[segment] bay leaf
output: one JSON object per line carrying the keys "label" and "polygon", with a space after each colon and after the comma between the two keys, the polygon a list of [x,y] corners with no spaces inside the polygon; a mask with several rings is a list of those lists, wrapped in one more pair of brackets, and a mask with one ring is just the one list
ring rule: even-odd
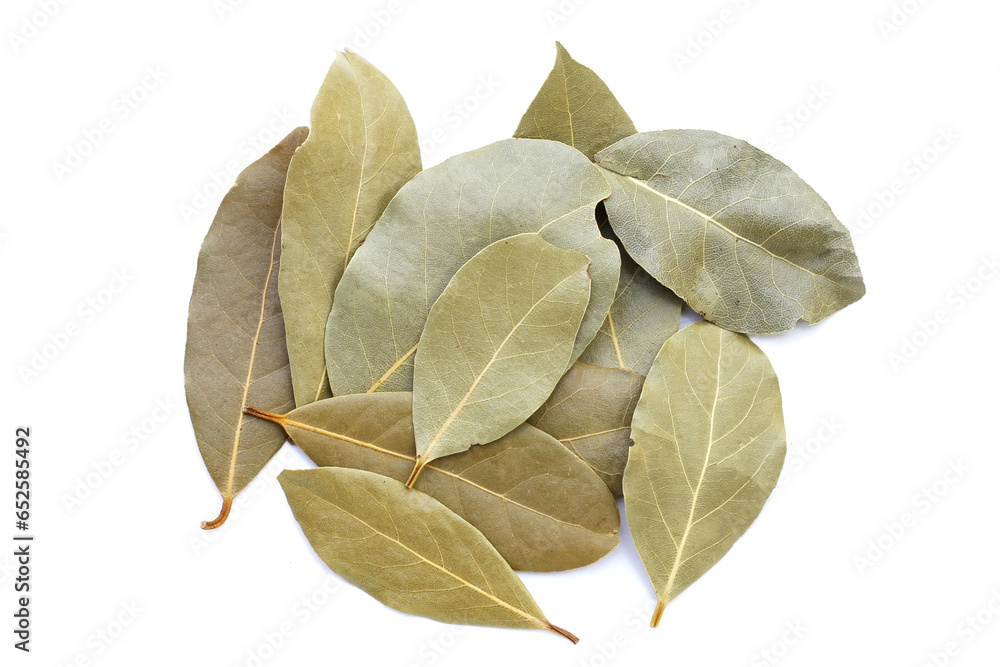
{"label": "bay leaf", "polygon": [[[622,249],[620,278],[615,298],[605,321],[592,342],[580,357],[580,361],[599,366],[626,369],[645,375],[664,341],[678,331],[683,303],[669,290],[654,279]],[[607,221],[604,203],[597,207],[597,219],[605,236],[613,237],[610,225],[600,225],[602,218]],[[614,236],[615,243],[621,243]]]}
{"label": "bay leaf", "polygon": [[626,369],[608,368],[576,362],[560,381],[549,398],[529,419],[528,423],[554,437],[592,468],[617,498],[622,496],[622,479],[632,442],[630,435],[632,416],[643,387],[644,376]]}
{"label": "bay leaf", "polygon": [[610,194],[610,187],[600,171],[575,149],[549,140],[509,139],[457,156],[424,171],[400,189],[348,267],[338,287],[327,330],[327,361],[333,394],[342,395],[380,391],[410,391],[413,387],[413,359],[429,310],[457,270],[474,255],[494,241],[522,233],[537,232],[554,245],[586,254],[591,259],[592,295],[572,353],[574,360],[586,348],[600,327],[614,297],[621,261],[614,243],[602,237],[595,221],[595,205]]}
{"label": "bay leaf", "polygon": [[396,192],[421,169],[415,126],[404,101],[389,79],[360,56],[351,52],[339,54],[327,74],[312,107],[310,136],[291,160],[284,200],[282,243],[283,262],[278,281],[284,313],[296,404],[300,406],[330,395],[324,352],[325,329],[337,285],[351,258]]}
{"label": "bay leaf", "polygon": [[613,193],[606,203],[611,225],[634,261],[709,320],[725,328],[746,333],[775,333],[791,329],[800,318],[813,324],[864,296],[865,288],[848,229],[837,220],[827,203],[786,165],[743,141],[709,131],[677,130],[635,134],[598,153],[596,161],[613,175]]}
{"label": "bay leaf", "polygon": [[777,482],[785,454],[786,442],[778,380],[765,354],[747,337],[700,320],[667,340],[654,362],[633,417],[631,447],[623,481],[626,515],[635,545],[659,598],[651,624],[656,627],[666,605],[721,559],[757,517]]}
{"label": "bay leaf", "polygon": [[201,524],[206,530],[218,527],[226,521],[234,498],[262,469],[287,439],[280,427],[256,420],[246,421],[242,410],[250,402],[284,411],[294,405],[277,284],[280,250],[280,220],[286,173],[293,152],[306,139],[308,128],[297,128],[260,159],[245,169],[224,199],[202,245],[190,303],[185,358],[185,387],[187,402],[198,445],[207,468],[222,496],[223,506],[217,519]]}
{"label": "bay leaf", "polygon": [[605,83],[590,69],[574,60],[560,43],[556,41],[557,57],[553,69],[523,116],[514,137],[556,140],[576,148],[592,160],[597,152],[636,132],[634,124]]}
{"label": "bay leaf", "polygon": [[525,421],[546,399],[572,361],[572,350],[591,296],[590,261],[586,255],[552,245],[537,233],[526,233],[495,241],[470,259],[455,274],[429,312],[416,355],[413,385],[413,420],[418,458],[406,486],[411,486],[429,461],[496,440]]}
{"label": "bay leaf", "polygon": [[398,481],[366,471],[343,468],[319,468],[308,470],[286,470],[278,476],[296,519],[318,556],[337,574],[391,608],[444,622],[498,627],[549,630],[577,642],[576,636],[549,623],[517,575],[479,531],[431,496],[409,489]]}
{"label": "bay leaf", "polygon": [[[516,571],[562,571],[590,564],[605,555],[618,544],[619,512],[612,495],[591,469],[552,437],[524,423],[510,433],[489,444],[430,462],[413,488],[432,496],[476,527]],[[405,482],[416,460],[410,393],[381,392],[328,398],[279,415],[248,407],[248,413],[279,423],[295,443],[319,466],[356,468],[373,472]]]}

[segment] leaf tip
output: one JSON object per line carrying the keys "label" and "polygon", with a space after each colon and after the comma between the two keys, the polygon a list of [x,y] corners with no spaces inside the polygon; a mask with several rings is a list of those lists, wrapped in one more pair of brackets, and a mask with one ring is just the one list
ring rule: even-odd
{"label": "leaf tip", "polygon": [[205,530],[211,530],[219,527],[225,523],[231,511],[233,501],[233,497],[229,496],[224,496],[221,510],[219,516],[215,519],[211,521],[203,521],[201,524],[201,528]]}

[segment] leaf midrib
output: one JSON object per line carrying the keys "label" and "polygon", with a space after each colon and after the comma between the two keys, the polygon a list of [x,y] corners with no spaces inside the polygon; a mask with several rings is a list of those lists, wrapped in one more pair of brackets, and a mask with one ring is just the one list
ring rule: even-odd
{"label": "leaf midrib", "polygon": [[537,299],[520,319],[511,329],[491,356],[489,360],[475,379],[466,393],[435,434],[424,451],[418,458],[422,457],[427,461],[432,460],[429,455],[437,445],[445,433],[463,409],[474,392],[486,374],[497,360],[498,356],[508,343],[514,334],[534,312],[552,293],[579,274],[579,271],[575,271],[558,282],[543,295]]}
{"label": "leaf midrib", "polygon": [[626,365],[624,361],[620,345],[612,312],[608,311],[607,320],[609,325],[610,335],[619,368],[625,369]]}
{"label": "leaf midrib", "polygon": [[419,341],[406,353],[395,361],[390,368],[364,393],[375,393],[399,368],[403,366],[410,357],[415,354],[419,345]]}
{"label": "leaf midrib", "polygon": [[570,134],[570,140],[569,145],[576,148],[575,139],[575,132],[572,108],[568,90],[568,78],[562,52],[558,58],[561,78],[563,85],[563,90],[565,98]]}
{"label": "leaf midrib", "polygon": [[817,273],[789,259],[775,253],[761,245],[743,236],[708,214],[678,199],[657,190],[641,180],[631,176],[622,175],[609,169],[613,173],[634,183],[670,203],[675,204],[695,214],[703,219],[728,233],[738,240],[742,241],[759,249],[770,256],[806,273],[831,283],[842,289],[847,289],[853,292],[857,291],[823,274]]}
{"label": "leaf midrib", "polygon": [[[351,259],[362,192],[367,181],[365,176],[366,172],[367,157],[370,141],[365,96],[359,76],[349,54],[345,54],[344,57],[352,75],[354,84],[357,89],[363,129],[363,150],[359,164],[355,203],[351,215],[351,222],[344,245],[344,260],[341,272],[342,277]],[[319,400],[323,397],[328,378],[328,372],[325,363],[324,364],[315,393],[314,402]],[[335,293],[337,284],[332,286]],[[338,284],[340,278],[336,278]]]}
{"label": "leaf midrib", "polygon": [[259,316],[256,330],[252,342],[251,353],[241,399],[238,418],[235,431],[225,498],[232,498],[237,460],[240,448],[240,441],[244,417],[243,409],[246,407],[254,370],[256,353],[265,317],[269,288],[275,264],[275,251],[281,227],[280,220],[273,233],[269,266],[263,288]]}
{"label": "leaf midrib", "polygon": [[678,546],[673,565],[663,592],[660,600],[666,600],[672,589],[681,564],[686,542],[695,523],[694,518],[701,490],[709,465],[712,449],[714,445],[714,430],[721,385],[722,341],[722,337],[718,335],[719,349],[717,357],[716,382],[708,436],[708,443],[701,473],[696,487],[693,491],[689,516],[680,542]]}
{"label": "leaf midrib", "polygon": [[630,426],[623,426],[599,431],[591,432],[571,437],[559,439],[562,443],[572,443],[577,441],[600,436],[607,435],[621,431],[630,429]]}
{"label": "leaf midrib", "polygon": [[[429,469],[465,483],[499,499],[530,512],[561,524],[600,534],[580,524],[569,522],[518,502],[505,495],[476,483],[458,474],[447,471],[431,463],[427,463],[425,467]],[[411,462],[415,462],[417,457],[404,454],[380,447],[375,444],[330,431],[308,424],[289,419],[284,419],[282,425],[293,427],[375,451]]]}
{"label": "leaf midrib", "polygon": [[489,593],[443,566],[431,560],[402,542],[377,529],[350,510],[311,491],[299,486],[316,498],[344,512],[376,534],[395,544],[404,550],[412,554],[423,562],[447,575],[486,598],[524,618],[534,622],[540,629],[547,629],[547,622],[542,618],[533,615],[512,605],[490,593]]}

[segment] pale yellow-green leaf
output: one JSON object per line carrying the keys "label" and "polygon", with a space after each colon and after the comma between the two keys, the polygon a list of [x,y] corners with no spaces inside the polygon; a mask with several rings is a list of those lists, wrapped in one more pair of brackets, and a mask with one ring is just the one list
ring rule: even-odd
{"label": "pale yellow-green leaf", "polygon": [[572,361],[572,350],[592,292],[588,256],[550,244],[541,235],[528,233],[502,239],[486,247],[460,268],[432,307],[416,353],[413,394],[413,419],[418,457],[410,485],[426,462],[495,440],[524,422],[545,400]]}
{"label": "pale yellow-green leaf", "polygon": [[527,232],[539,232],[549,243],[586,254],[591,260],[592,296],[573,350],[574,360],[586,348],[603,322],[614,297],[620,271],[620,256],[613,242],[602,237],[595,219],[595,206],[611,192],[606,179],[579,151],[552,140],[508,139],[450,159],[417,175],[400,190],[348,267],[340,283],[327,330],[327,359],[333,393],[341,395],[379,391],[410,391],[413,386],[413,359],[429,310],[457,270],[474,255],[494,241]]}
{"label": "pale yellow-green leaf", "polygon": [[[479,529],[514,569],[530,571],[559,571],[584,566],[604,556],[618,544],[619,514],[615,501],[602,482],[587,465],[548,434],[525,424],[494,442],[428,463],[413,489],[431,495]],[[338,397],[318,401],[281,416],[252,409],[252,413],[282,425],[290,437],[317,465],[357,468],[405,481],[416,460],[410,393],[379,392]]]}
{"label": "pale yellow-green leaf", "polygon": [[615,368],[608,368],[576,362],[560,381],[551,395],[528,422],[558,440],[584,461],[598,474],[615,496],[622,496],[622,479],[631,443],[630,432],[632,416],[643,386],[644,377],[632,371]]}
{"label": "pale yellow-green leaf", "polygon": [[391,608],[448,623],[514,628],[551,630],[576,642],[575,636],[550,624],[516,574],[478,530],[436,500],[393,479],[365,471],[343,468],[284,471],[279,477],[292,511],[317,554],[334,572]]}
{"label": "pale yellow-green leaf", "polygon": [[651,625],[657,625],[665,605],[717,563],[755,520],[777,482],[785,454],[786,444],[778,380],[765,354],[747,337],[702,321],[689,326],[668,339],[653,363],[632,421],[632,445],[623,481],[626,512],[631,534],[659,599]]}
{"label": "pale yellow-green leaf", "polygon": [[607,86],[593,71],[574,60],[560,43],[556,41],[557,55],[554,67],[521,120],[514,137],[556,140],[576,148],[590,159],[600,150],[636,132],[633,123]]}
{"label": "pale yellow-green leaf", "polygon": [[709,131],[677,130],[634,134],[601,151],[595,159],[612,180],[613,192],[606,205],[611,225],[631,257],[650,274],[711,321],[728,329],[749,333],[775,333],[791,329],[800,318],[812,324],[861,298],[866,291],[848,230],[838,221],[827,203],[787,166],[743,141]]}
{"label": "pale yellow-green leaf", "polygon": [[243,409],[250,402],[280,410],[291,408],[293,401],[282,315],[278,297],[277,277],[280,251],[280,219],[286,172],[292,154],[308,135],[307,128],[297,128],[259,160],[245,169],[223,201],[201,247],[190,305],[184,370],[187,401],[198,445],[206,465],[221,494],[223,505],[218,518],[202,526],[214,529],[226,520],[234,498],[263,468],[286,440],[284,432],[273,424],[244,418]]}
{"label": "pale yellow-green leaf", "polygon": [[303,405],[330,395],[324,352],[325,331],[336,288],[349,261],[396,192],[420,170],[420,156],[414,124],[403,99],[392,83],[366,60],[354,53],[338,54],[323,83],[312,108],[310,136],[291,161],[284,201],[282,244],[283,263],[279,278],[280,294],[284,312],[296,405]]}

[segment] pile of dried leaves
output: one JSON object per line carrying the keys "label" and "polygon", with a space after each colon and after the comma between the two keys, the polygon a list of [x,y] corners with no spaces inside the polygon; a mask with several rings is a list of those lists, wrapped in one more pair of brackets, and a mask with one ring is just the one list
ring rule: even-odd
{"label": "pile of dried leaves", "polygon": [[[675,130],[639,133],[606,85],[559,46],[555,66],[512,137],[422,170],[415,126],[399,93],[385,76],[353,52],[336,58],[312,107],[311,128],[298,128],[242,173],[224,200],[201,249],[190,310],[185,370],[188,404],[202,456],[224,499],[221,515],[204,528],[222,525],[236,495],[252,481],[288,437],[321,467],[281,473],[280,480],[296,518],[318,555],[338,574],[395,609],[453,623],[545,629],[576,638],[548,621],[513,571],[559,571],[591,564],[617,546],[620,517],[614,496],[622,496],[632,535],[657,593],[656,626],[665,605],[718,561],[756,518],[777,481],[786,450],[779,384],[764,353],[746,335],[785,332],[801,319],[814,323],[862,297],[865,288],[849,234],[823,199],[784,164],[742,141],[709,131]],[[705,318],[678,333],[683,301]]]}

